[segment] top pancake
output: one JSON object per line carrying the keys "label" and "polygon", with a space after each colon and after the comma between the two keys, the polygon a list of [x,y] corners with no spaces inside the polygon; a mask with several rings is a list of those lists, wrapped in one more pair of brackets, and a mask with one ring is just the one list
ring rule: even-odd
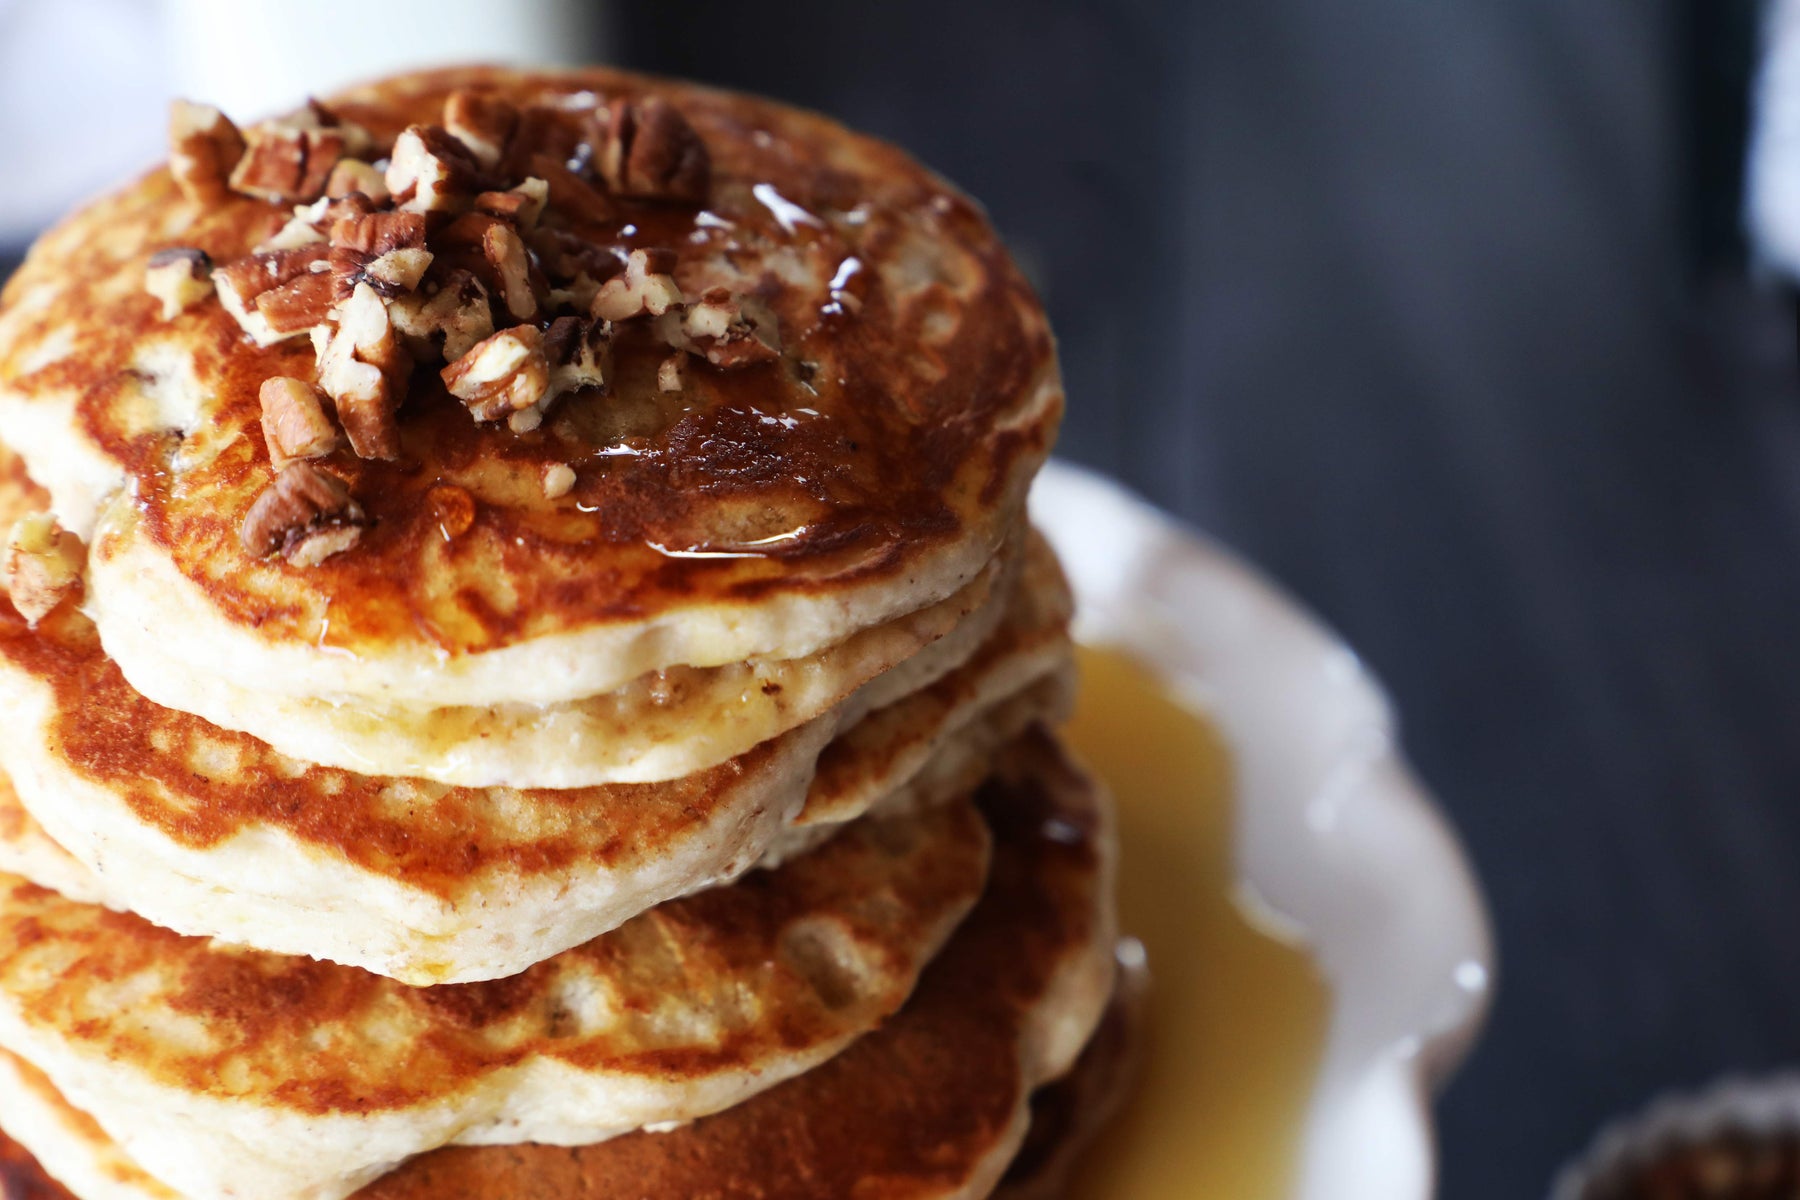
{"label": "top pancake", "polygon": [[[310,568],[250,556],[238,541],[244,513],[273,476],[259,423],[258,385],[269,376],[314,377],[314,352],[303,338],[257,348],[214,298],[165,321],[143,285],[147,258],[165,247],[198,246],[219,263],[244,255],[283,224],[288,211],[241,195],[203,206],[184,198],[164,168],[80,212],[40,240],[0,300],[0,419],[67,527],[93,541],[87,603],[126,676],[139,684],[141,653],[280,694],[421,706],[558,703],[611,690],[650,669],[808,655],[858,630],[950,596],[992,556],[1053,436],[1061,401],[1052,343],[1038,305],[977,206],[897,150],[810,114],[753,98],[600,70],[553,74],[469,69],[403,77],[349,92],[331,103],[385,146],[409,123],[440,121],[446,95],[463,86],[576,112],[618,97],[661,96],[683,113],[710,151],[713,182],[704,206],[606,197],[600,212],[551,209],[544,219],[604,248],[676,248],[685,293],[724,281],[764,297],[780,322],[781,359],[731,371],[694,365],[680,391],[659,390],[656,366],[668,350],[620,334],[609,392],[568,395],[531,433],[476,422],[426,368],[416,372],[400,415],[401,457],[379,462],[338,450],[321,463],[346,481],[373,523],[357,546]],[[555,463],[575,469],[573,491],[548,500],[539,481]]]}

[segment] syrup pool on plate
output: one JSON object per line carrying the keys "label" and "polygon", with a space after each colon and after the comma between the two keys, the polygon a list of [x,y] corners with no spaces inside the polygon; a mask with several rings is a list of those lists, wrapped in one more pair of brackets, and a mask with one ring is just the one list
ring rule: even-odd
{"label": "syrup pool on plate", "polygon": [[1151,672],[1117,651],[1082,648],[1080,699],[1068,732],[1075,749],[1117,797],[1121,840],[1121,929],[1145,942],[1152,981],[1144,1067],[1136,1093],[1079,1168],[1069,1200],[1188,1200],[1195,1197],[1276,1200],[1289,1195],[1310,1095],[1323,1047],[1329,1008],[1326,986],[1306,953],[1261,924],[1239,901],[1232,854],[1233,806],[1230,753],[1211,723],[1177,700]]}

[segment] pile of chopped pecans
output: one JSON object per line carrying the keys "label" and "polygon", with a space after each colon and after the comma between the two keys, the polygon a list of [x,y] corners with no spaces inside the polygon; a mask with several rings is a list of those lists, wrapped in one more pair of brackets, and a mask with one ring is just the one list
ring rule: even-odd
{"label": "pile of chopped pecans", "polygon": [[[310,462],[344,446],[366,460],[400,455],[399,413],[415,366],[440,363],[443,384],[481,422],[505,421],[515,433],[535,429],[559,396],[608,386],[614,325],[644,319],[672,352],[657,375],[663,390],[683,388],[686,356],[726,370],[776,360],[781,351],[776,317],[761,301],[717,288],[685,297],[675,279],[675,251],[598,246],[561,228],[560,216],[602,221],[616,216],[616,198],[704,204],[712,187],[708,148],[676,108],[662,99],[615,99],[603,108],[513,103],[483,91],[458,91],[446,100],[441,125],[411,125],[382,153],[369,132],[313,100],[297,113],[241,131],[217,109],[177,100],[171,115],[171,175],[194,203],[218,203],[234,193],[292,209],[286,225],[248,256],[215,266],[200,250],[175,246],[150,258],[145,282],[169,319],[213,294],[258,346],[307,335],[315,348],[315,379],[267,379],[261,389],[262,425],[276,479],[251,507],[240,532],[246,551],[310,566],[355,544],[367,520],[340,480]],[[546,495],[567,495],[575,478],[568,468],[546,476]]]}

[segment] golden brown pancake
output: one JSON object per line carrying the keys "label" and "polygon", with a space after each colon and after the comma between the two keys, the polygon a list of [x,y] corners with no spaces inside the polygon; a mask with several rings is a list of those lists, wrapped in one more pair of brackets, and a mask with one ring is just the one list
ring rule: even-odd
{"label": "golden brown pancake", "polygon": [[[1045,737],[1017,745],[979,799],[996,839],[989,889],[898,1015],[823,1065],[722,1113],[669,1132],[633,1134],[593,1146],[454,1147],[416,1158],[357,1193],[364,1200],[490,1200],[494,1197],[632,1200],[766,1200],[841,1200],[850,1195],[915,1200],[985,1197],[993,1190],[1023,1141],[1033,1090],[1068,1071],[1104,1011],[1111,986],[1111,825],[1105,804]],[[116,1151],[88,1124],[80,1157],[90,1162],[111,1154],[115,1174],[124,1173]],[[1085,1062],[1103,1075],[1115,1060],[1116,1043],[1106,1037]],[[114,1193],[135,1200],[169,1200],[139,1177],[140,1191]],[[79,1125],[81,1116],[62,1106],[63,1120]]]}
{"label": "golden brown pancake", "polygon": [[513,974],[671,897],[734,878],[761,858],[785,859],[904,789],[908,805],[963,793],[980,780],[988,751],[1035,719],[1058,719],[1066,708],[1067,681],[1034,687],[1067,664],[1068,594],[1053,557],[1038,542],[1000,628],[962,668],[846,727],[829,745],[835,722],[803,727],[711,770],[668,783],[565,790],[448,787],[422,780],[373,777],[294,761],[250,738],[146,701],[123,680],[83,616],[65,606],[33,631],[0,599],[0,690],[14,716],[0,731],[0,765],[11,773],[24,804],[89,873],[72,881],[65,862],[13,859],[13,871],[81,898],[136,912],[179,931],[344,962],[415,983],[457,982]]}
{"label": "golden brown pancake", "polygon": [[144,1166],[194,1196],[342,1197],[398,1160],[446,1143],[587,1142],[719,1111],[823,1061],[896,1010],[982,889],[989,842],[981,819],[966,799],[921,815],[860,821],[810,854],[732,885],[662,905],[604,936],[504,981],[415,989],[351,968],[182,937],[132,916],[73,902],[9,876],[0,895],[0,1045],[38,1067]]}
{"label": "golden brown pancake", "polygon": [[1132,1094],[1142,1063],[1150,979],[1142,958],[1142,945],[1131,941],[1121,946],[1118,978],[1109,1008],[1069,1073],[1034,1093],[1031,1103],[1031,1124],[1024,1144],[1010,1165],[994,1200],[1056,1200],[1067,1192],[1071,1174],[1087,1147],[1117,1115]]}
{"label": "golden brown pancake", "polygon": [[[79,212],[41,239],[0,297],[0,419],[69,528],[92,541],[88,603],[109,650],[138,689],[176,707],[207,677],[286,696],[405,708],[560,703],[610,691],[651,669],[802,656],[955,593],[995,553],[1053,436],[1062,403],[1051,340],[1039,306],[977,205],[899,151],[817,116],[760,99],[594,68],[558,74],[463,68],[393,79],[333,99],[337,112],[373,132],[379,153],[408,123],[441,121],[447,94],[460,88],[597,115],[609,99],[665,99],[689,121],[711,154],[712,183],[703,204],[604,196],[583,208],[553,201],[546,221],[603,248],[676,248],[684,292],[723,283],[764,297],[780,322],[781,358],[735,371],[695,366],[678,391],[662,391],[657,368],[668,350],[628,329],[615,337],[611,390],[568,397],[531,433],[481,424],[424,369],[411,380],[393,462],[335,453],[324,463],[348,482],[371,523],[358,545],[311,568],[246,553],[238,526],[273,474],[259,427],[258,386],[270,376],[313,377],[313,352],[304,338],[256,347],[216,300],[164,320],[143,282],[149,256],[171,246],[200,248],[220,263],[242,256],[281,227],[288,210],[237,194],[208,205],[185,200],[164,168]],[[573,490],[549,500],[538,482],[552,465],[575,470]]]}

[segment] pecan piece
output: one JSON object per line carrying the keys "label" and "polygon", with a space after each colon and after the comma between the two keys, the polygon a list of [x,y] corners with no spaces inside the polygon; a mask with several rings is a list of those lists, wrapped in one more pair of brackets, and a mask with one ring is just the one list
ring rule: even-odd
{"label": "pecan piece", "polygon": [[385,182],[391,196],[402,210],[414,212],[460,211],[467,208],[483,182],[481,167],[462,143],[439,127],[413,124],[396,140],[385,176]]}
{"label": "pecan piece", "polygon": [[331,226],[331,265],[340,298],[350,295],[359,284],[366,283],[385,299],[394,299],[417,288],[433,260],[433,254],[425,248],[425,220],[423,214],[390,211],[368,212],[349,210]]}
{"label": "pecan piece", "polygon": [[320,326],[314,333],[320,387],[333,399],[340,422],[355,454],[368,460],[397,458],[400,450],[398,423],[395,414],[404,398],[411,357],[400,343],[381,297],[369,283],[362,281],[336,311],[334,325]]}
{"label": "pecan piece", "polygon": [[348,549],[359,540],[367,520],[342,480],[305,461],[288,463],[250,507],[239,532],[245,551],[258,559],[280,550],[291,564],[312,567],[335,553]]}
{"label": "pecan piece", "polygon": [[583,224],[603,224],[613,221],[617,215],[617,208],[611,199],[564,164],[548,155],[536,155],[528,163],[531,176],[545,180],[550,207],[563,218]]}
{"label": "pecan piece", "polygon": [[542,333],[532,325],[520,325],[491,335],[439,372],[448,392],[465,402],[477,421],[490,421],[521,412],[534,411],[546,396],[549,384],[549,364],[544,353]]}
{"label": "pecan piece", "polygon": [[12,527],[4,553],[5,582],[14,607],[33,629],[81,584],[81,571],[85,555],[81,542],[75,535],[61,529],[51,514],[40,511],[23,517]]}
{"label": "pecan piece", "polygon": [[496,221],[484,231],[482,239],[483,253],[496,274],[499,284],[499,294],[509,313],[517,320],[526,321],[537,316],[538,302],[531,284],[531,264],[527,250],[517,231],[508,224]]}
{"label": "pecan piece", "polygon": [[543,401],[544,406],[561,394],[589,388],[606,388],[611,361],[610,328],[606,323],[565,316],[554,320],[543,334],[543,351],[549,366],[549,381]]}
{"label": "pecan piece", "polygon": [[326,183],[325,196],[335,199],[360,194],[377,203],[386,203],[390,198],[383,172],[371,164],[358,159],[344,158],[334,165]]}
{"label": "pecan piece", "polygon": [[177,185],[189,200],[215,204],[230,195],[229,178],[247,148],[245,139],[236,126],[217,108],[177,99],[170,106],[169,133],[171,146],[170,171]]}
{"label": "pecan piece", "polygon": [[517,125],[508,142],[497,172],[502,178],[520,178],[527,175],[541,175],[534,165],[540,158],[577,171],[585,171],[603,137],[598,112],[592,108],[569,108],[558,105],[533,103],[520,110]]}
{"label": "pecan piece", "polygon": [[305,333],[326,320],[332,309],[343,297],[337,282],[327,270],[316,270],[302,274],[257,296],[255,300],[256,313],[272,336],[281,339]]}
{"label": "pecan piece", "polygon": [[544,470],[542,477],[542,486],[545,497],[554,500],[566,495],[572,490],[577,478],[573,469],[566,464],[558,463],[551,465]]}
{"label": "pecan piece", "polygon": [[529,241],[546,274],[554,281],[568,283],[586,275],[596,286],[622,272],[625,264],[620,255],[559,229],[540,227],[531,233]]}
{"label": "pecan piece", "polygon": [[339,444],[339,436],[326,411],[327,397],[321,389],[304,380],[278,376],[264,380],[260,387],[261,423],[271,463],[279,471],[293,460],[321,457],[332,452]]}
{"label": "pecan piece", "polygon": [[634,101],[618,97],[609,104],[609,126],[598,164],[601,176],[615,194],[630,197],[702,203],[707,199],[711,180],[710,157],[705,144],[679,110],[661,98],[653,97]]}
{"label": "pecan piece", "polygon": [[255,247],[255,252],[264,253],[275,250],[296,249],[327,240],[320,228],[331,201],[323,197],[312,204],[295,206],[288,222],[270,238]]}
{"label": "pecan piece", "polygon": [[438,355],[432,339],[442,336],[441,355],[447,361],[457,360],[495,331],[487,291],[476,276],[467,270],[453,269],[444,275],[441,286],[429,296],[414,293],[400,298],[389,305],[389,314],[394,326],[417,356],[423,359]]}
{"label": "pecan piece", "polygon": [[146,265],[145,290],[162,302],[161,317],[167,321],[212,293],[215,288],[211,277],[212,261],[205,252],[194,248],[179,247],[162,250],[152,255]]}
{"label": "pecan piece", "polygon": [[705,357],[714,367],[735,368],[776,360],[781,352],[777,320],[772,311],[752,296],[735,294],[718,286],[705,292],[699,301],[683,310],[673,310],[659,317],[655,327],[659,336],[672,347]]}
{"label": "pecan piece", "polygon": [[231,189],[271,203],[308,203],[322,196],[333,168],[346,152],[346,136],[341,130],[330,128],[299,128],[281,124],[262,124],[247,131],[248,148],[230,176]]}
{"label": "pecan piece", "polygon": [[420,212],[371,211],[366,213],[349,213],[333,222],[329,235],[333,246],[350,249],[369,256],[377,256],[393,250],[423,248],[426,244],[426,220]]}
{"label": "pecan piece", "polygon": [[474,159],[488,169],[496,166],[519,123],[519,110],[503,98],[490,94],[465,89],[454,92],[445,100],[443,123],[445,130],[463,144]]}
{"label": "pecan piece", "polygon": [[224,307],[259,346],[268,346],[305,330],[305,326],[277,332],[256,305],[259,297],[304,275],[325,270],[328,264],[321,247],[303,247],[296,249],[253,254],[227,263],[212,272],[212,278]]}
{"label": "pecan piece", "polygon": [[549,190],[546,180],[531,176],[510,190],[483,192],[476,197],[474,204],[477,211],[509,222],[522,232],[528,232],[535,228],[548,202]]}
{"label": "pecan piece", "polygon": [[660,316],[681,306],[682,294],[672,275],[676,262],[675,253],[665,248],[633,250],[628,257],[623,274],[607,281],[595,296],[590,312],[594,317],[609,321],[622,321],[645,315]]}

